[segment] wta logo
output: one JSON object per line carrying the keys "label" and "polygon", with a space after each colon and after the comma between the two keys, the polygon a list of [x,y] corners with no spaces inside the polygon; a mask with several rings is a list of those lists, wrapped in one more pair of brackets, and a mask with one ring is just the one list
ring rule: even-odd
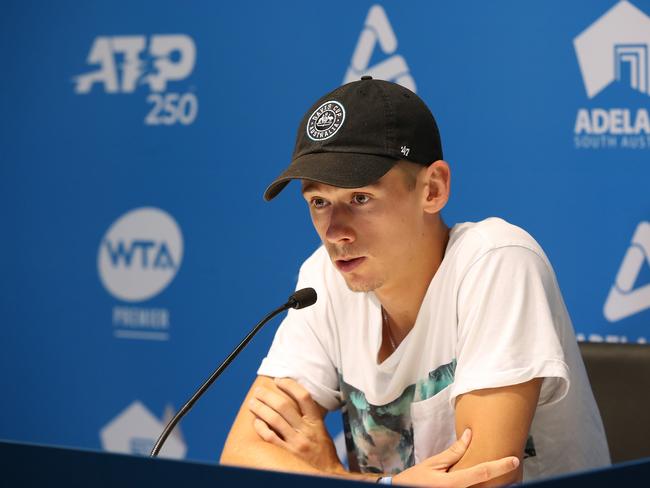
{"label": "wta logo", "polygon": [[101,241],[98,254],[98,268],[100,279],[107,291],[117,299],[128,302],[137,302],[149,299],[160,293],[172,282],[180,267],[183,254],[183,240],[181,232],[176,222],[168,213],[154,207],[144,207],[129,211],[112,224]]}

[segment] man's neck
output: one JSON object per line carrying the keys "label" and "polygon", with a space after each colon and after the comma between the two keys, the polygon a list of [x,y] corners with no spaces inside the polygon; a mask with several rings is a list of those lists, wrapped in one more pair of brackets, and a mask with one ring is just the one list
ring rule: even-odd
{"label": "man's neck", "polygon": [[439,225],[428,239],[423,240],[421,252],[415,254],[419,257],[400,277],[395,283],[385,285],[374,292],[381,303],[388,317],[392,336],[398,344],[403,340],[413,327],[430,283],[442,262],[449,237],[449,229],[440,218]]}

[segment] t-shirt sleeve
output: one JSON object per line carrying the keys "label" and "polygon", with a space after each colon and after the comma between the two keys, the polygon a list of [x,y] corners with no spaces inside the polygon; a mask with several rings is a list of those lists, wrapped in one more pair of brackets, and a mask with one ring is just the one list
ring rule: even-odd
{"label": "t-shirt sleeve", "polygon": [[522,246],[506,246],[489,251],[472,264],[460,284],[458,294],[458,320],[457,365],[451,392],[452,405],[458,395],[479,389],[502,387],[522,383],[535,378],[544,378],[539,405],[557,402],[565,396],[569,387],[569,371],[564,356],[559,329],[570,325],[554,274],[547,261],[534,251]]}
{"label": "t-shirt sleeve", "polygon": [[339,408],[341,403],[338,374],[333,361],[335,344],[330,324],[328,298],[321,269],[319,269],[317,256],[312,256],[301,268],[296,289],[313,286],[318,296],[317,302],[310,307],[298,310],[291,309],[278,328],[269,352],[262,362],[257,374],[273,377],[288,377],[294,379],[307,390],[315,401],[328,410]]}

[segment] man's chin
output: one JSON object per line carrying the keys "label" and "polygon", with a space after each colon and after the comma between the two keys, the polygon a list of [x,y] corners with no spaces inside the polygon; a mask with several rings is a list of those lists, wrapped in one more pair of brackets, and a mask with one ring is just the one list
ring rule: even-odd
{"label": "man's chin", "polygon": [[348,277],[344,276],[344,279],[349,290],[356,292],[368,292],[373,291],[382,286],[384,282],[378,281],[372,281],[364,280],[356,278]]}

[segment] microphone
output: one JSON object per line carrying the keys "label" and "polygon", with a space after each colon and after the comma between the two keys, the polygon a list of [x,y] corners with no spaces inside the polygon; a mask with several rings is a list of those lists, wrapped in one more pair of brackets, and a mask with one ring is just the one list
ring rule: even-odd
{"label": "microphone", "polygon": [[270,320],[277,315],[290,308],[299,309],[305,308],[314,304],[317,300],[317,292],[312,288],[305,288],[295,292],[290,296],[285,304],[265,316],[249,333],[242,341],[216,369],[168,423],[156,442],[150,454],[151,457],[156,457],[159,453],[164,443],[177,424],[182,418],[228,366],[261,328]]}
{"label": "microphone", "polygon": [[295,293],[290,296],[287,302],[291,308],[300,309],[308,307],[314,304],[317,300],[317,295],[316,291],[312,288],[305,288],[295,292]]}

